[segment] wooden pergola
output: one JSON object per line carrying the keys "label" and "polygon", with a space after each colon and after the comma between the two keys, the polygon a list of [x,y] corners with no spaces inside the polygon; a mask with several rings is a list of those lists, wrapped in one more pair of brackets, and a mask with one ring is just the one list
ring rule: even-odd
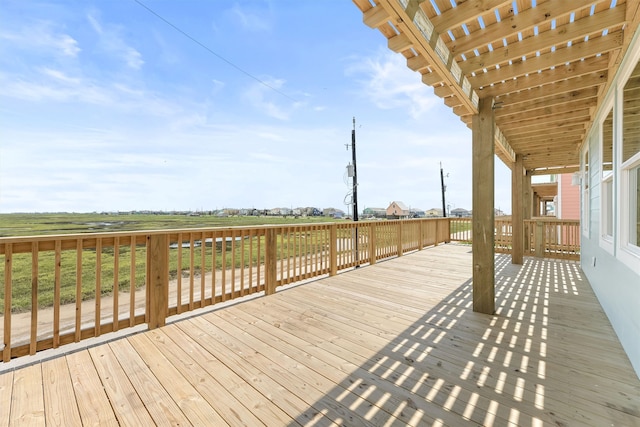
{"label": "wooden pergola", "polygon": [[[408,67],[421,74],[422,82],[433,87],[434,91],[473,131],[473,273],[474,311],[494,313],[494,181],[493,158],[496,154],[512,171],[513,264],[521,264],[523,256],[523,220],[531,211],[531,175],[574,172],[580,169],[580,148],[594,122],[594,116],[615,75],[640,21],[640,0],[372,0],[353,0],[363,13],[364,24],[380,31],[388,40],[388,47],[406,57]],[[624,123],[629,126],[640,127],[639,123]]]}

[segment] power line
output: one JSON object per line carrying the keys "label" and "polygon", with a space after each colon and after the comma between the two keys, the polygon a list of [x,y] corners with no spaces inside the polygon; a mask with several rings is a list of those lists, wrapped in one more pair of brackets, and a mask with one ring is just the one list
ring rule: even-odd
{"label": "power line", "polygon": [[237,70],[268,88],[294,102],[298,101],[285,93],[274,87],[228,60],[214,51],[210,48],[169,21],[139,0],[132,0],[136,3],[177,31],[215,56]]}

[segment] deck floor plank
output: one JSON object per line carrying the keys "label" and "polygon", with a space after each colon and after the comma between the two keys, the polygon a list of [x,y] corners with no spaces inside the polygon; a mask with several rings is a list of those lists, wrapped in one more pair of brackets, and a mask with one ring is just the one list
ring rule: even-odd
{"label": "deck floor plank", "polygon": [[[403,384],[395,389],[395,395],[402,395],[405,391],[412,392],[419,388],[425,388],[429,391],[433,389],[422,376],[422,372],[429,372],[431,381],[435,378],[445,380],[447,384],[455,383],[460,373],[455,369],[448,369],[449,358],[445,355],[439,358],[433,355],[433,350],[429,351],[428,358],[421,360],[427,353],[415,348],[411,345],[403,345],[399,342],[395,349],[385,349],[386,339],[378,337],[374,331],[365,332],[365,325],[359,325],[354,329],[363,331],[362,340],[358,342],[353,341],[348,342],[353,335],[349,329],[341,337],[345,346],[358,353],[351,355],[351,360],[356,356],[360,356],[362,362],[366,365],[366,361],[374,355],[385,358],[385,362],[379,364],[377,370],[378,374],[396,378]],[[482,406],[484,397],[478,397],[473,411],[467,409],[469,402],[462,397],[466,394],[471,395],[478,387],[474,384],[468,384],[466,389],[458,383],[457,396],[452,402],[456,402],[461,416],[466,412],[472,414],[475,422],[482,423],[486,415],[484,410],[488,405]],[[319,329],[325,329],[334,336],[342,330],[346,328],[345,324],[349,323],[353,324],[359,322],[355,319],[346,320],[343,325],[340,321],[327,318],[317,318],[306,309],[303,316],[305,323],[312,323],[312,318]],[[446,402],[452,399],[447,393],[437,393],[429,400],[436,406],[429,406],[429,413],[437,412],[440,406],[445,406]],[[284,312],[300,305],[277,307],[275,304],[265,308],[265,312]],[[378,378],[367,375],[366,381],[376,383]],[[506,400],[497,395],[496,401]],[[447,410],[454,411],[455,407],[448,407]],[[383,389],[385,384],[376,384]],[[442,418],[447,414],[440,414]],[[501,421],[506,424],[507,420]],[[316,350],[314,355],[320,351]]]}
{"label": "deck floor plank", "polygon": [[58,426],[81,425],[81,419],[78,406],[76,402],[75,395],[68,366],[65,358],[55,358],[42,363],[42,373],[44,392],[44,399],[46,422],[46,426]]}
{"label": "deck floor plank", "polygon": [[272,360],[262,352],[270,354],[269,347],[262,345],[256,340],[248,337],[232,325],[228,325],[234,332],[223,329],[203,316],[191,320],[192,323],[206,332],[215,339],[225,344],[229,350],[240,356],[244,363],[249,363],[264,372],[277,382],[307,402],[317,401],[317,411],[329,410],[329,417],[339,424],[344,423],[351,425],[368,425],[360,414],[355,413],[340,402],[333,399],[324,399],[324,390],[330,390],[333,384],[323,377],[313,372],[304,365],[295,363],[291,358],[281,353],[276,354],[278,361]]}
{"label": "deck floor plank", "polygon": [[162,354],[157,351],[149,338],[143,334],[137,334],[126,338],[136,350],[164,388],[193,425],[237,425],[232,419],[226,420],[211,406],[203,396],[199,394],[192,384],[185,378],[180,373]]}
{"label": "deck floor plank", "polygon": [[[100,378],[119,424],[126,426],[153,425],[153,420],[139,396],[137,392],[129,380],[128,376],[119,363],[119,356],[113,353],[109,345],[107,344],[87,349]],[[122,363],[127,363],[124,359]]]}
{"label": "deck floor plank", "polygon": [[[307,363],[311,357],[319,359],[334,369],[317,370],[333,380],[337,384],[342,383],[359,385],[355,390],[364,395],[369,407],[369,413],[375,413],[381,410],[391,414],[405,425],[411,425],[427,422],[434,423],[438,420],[443,421],[449,424],[456,421],[456,417],[436,406],[427,405],[411,393],[411,389],[400,389],[388,383],[388,379],[360,367],[358,363],[366,363],[368,357],[331,344],[326,341],[317,341],[317,337],[309,332],[305,333],[301,330],[299,318],[285,318],[279,315],[276,321],[270,322],[261,314],[265,311],[242,310],[239,306],[237,312],[229,310],[217,314],[221,316],[229,316],[236,323],[246,322],[248,333],[255,333],[259,329],[263,331],[263,336],[289,343],[289,349],[302,349],[304,353],[299,352],[296,360],[300,363]],[[419,418],[409,417],[400,409],[410,404],[424,411]],[[295,333],[288,333],[287,324],[295,324]],[[286,351],[284,344],[279,344],[278,348]],[[375,423],[375,419],[368,416],[367,420]],[[263,321],[256,321],[250,317],[254,316]],[[341,401],[346,401],[346,396],[341,396]],[[345,347],[351,348],[348,342]],[[370,356],[374,352],[370,352],[366,355]],[[274,307],[269,307],[271,313]]]}
{"label": "deck floor plank", "polygon": [[[191,381],[201,394],[205,395],[208,390],[200,390],[200,387],[206,387],[213,382],[218,383],[217,387],[212,390],[219,392],[219,387],[233,395],[239,403],[243,405],[265,425],[282,425],[292,422],[292,418],[276,406],[271,404],[270,400],[255,389],[211,354],[204,354],[201,346],[181,333],[175,328],[165,328],[151,331],[150,335],[158,348],[167,358],[174,360],[177,368]],[[208,393],[215,399],[217,395],[214,391]]]}
{"label": "deck floor plank", "polygon": [[183,352],[179,353],[166,351],[168,347],[178,349],[168,337],[155,330],[150,333],[136,337],[145,348],[154,348],[169,360],[174,360],[173,365],[195,389],[220,415],[230,425],[252,426],[262,424],[255,414],[243,405],[241,401],[228,391],[216,378],[225,375],[225,371],[212,372],[212,375],[200,368],[196,363],[189,361],[189,357]]}
{"label": "deck floor plank", "polygon": [[9,425],[18,427],[29,426],[45,426],[45,411],[43,394],[42,375],[41,364],[35,364],[19,370],[14,373],[10,420]]}
{"label": "deck floor plank", "polygon": [[[338,425],[325,416],[325,412],[310,408],[308,403],[294,393],[288,393],[287,389],[264,372],[250,364],[245,363],[241,357],[233,352],[225,350],[218,341],[206,339],[208,335],[204,330],[193,326],[188,322],[181,322],[173,326],[178,328],[182,334],[197,342],[202,349],[201,353],[206,352],[200,356],[208,358],[214,355],[245,382],[252,385],[258,391],[292,418],[299,417],[304,425],[333,426]],[[167,328],[173,327],[169,324]]]}
{"label": "deck floor plank", "polygon": [[0,411],[0,422],[21,419],[55,425],[64,403],[68,403],[85,425],[116,425],[177,424],[297,426],[475,425],[498,426],[613,425],[640,426],[640,383],[577,262],[526,258],[522,266],[511,265],[509,255],[496,256],[496,314],[490,316],[471,312],[471,255],[469,246],[443,245],[297,286],[279,289],[275,295],[250,300],[169,322],[167,326],[133,335],[0,375],[0,408],[10,406],[10,411]]}
{"label": "deck floor plank", "polygon": [[110,427],[119,425],[116,417],[104,387],[88,351],[79,351],[66,355],[66,359],[83,427],[84,426],[106,426]]}
{"label": "deck floor plank", "polygon": [[171,397],[158,380],[149,369],[142,358],[137,353],[128,340],[124,339],[109,343],[112,351],[117,354],[122,368],[127,375],[129,379],[156,425],[163,426],[189,425],[189,421]]}
{"label": "deck floor plank", "polygon": [[14,374],[13,371],[11,371],[0,374],[0,409],[0,426],[5,426],[9,425],[12,394],[13,388],[13,378]]}

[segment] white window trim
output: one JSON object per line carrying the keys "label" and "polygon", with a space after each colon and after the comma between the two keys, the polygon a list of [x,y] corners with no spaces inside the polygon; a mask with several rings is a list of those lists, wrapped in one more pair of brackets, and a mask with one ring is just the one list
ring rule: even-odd
{"label": "white window trim", "polygon": [[[618,223],[616,227],[617,236],[621,236],[617,239],[616,248],[616,257],[635,273],[640,274],[640,249],[629,243],[630,208],[628,195],[629,187],[629,171],[640,164],[640,153],[637,153],[622,164],[622,150],[616,148],[614,143],[614,172],[619,183],[617,190],[617,198],[619,202]],[[640,39],[636,33],[628,51],[632,52],[624,61],[621,66],[615,88],[617,99],[616,106],[619,112],[619,119],[615,118],[616,114],[614,111],[614,137],[617,129],[619,137],[616,141],[621,146],[623,138],[621,134],[623,127],[623,98],[622,94],[625,86],[632,72],[640,61]],[[620,166],[616,171],[616,165]]]}
{"label": "white window trim", "polygon": [[[600,210],[599,243],[601,248],[613,255],[614,255],[614,242],[617,224],[616,217],[615,189],[616,180],[614,179],[616,171],[616,159],[617,115],[614,106],[614,102],[616,91],[612,92],[604,104],[601,116],[598,122],[598,134],[599,166],[598,170],[600,201]],[[613,112],[613,166],[612,173],[603,179],[603,124],[610,112]],[[608,219],[604,184],[609,181],[613,182],[611,188],[613,201],[610,213],[613,221],[612,235],[605,235],[604,230],[607,219]]]}
{"label": "white window trim", "polygon": [[628,193],[630,189],[630,184],[629,180],[630,170],[640,166],[640,153],[636,153],[635,155],[621,166],[620,177],[620,210],[619,233],[617,256],[622,262],[637,273],[640,274],[640,245],[634,245],[629,243],[630,224],[630,207]]}

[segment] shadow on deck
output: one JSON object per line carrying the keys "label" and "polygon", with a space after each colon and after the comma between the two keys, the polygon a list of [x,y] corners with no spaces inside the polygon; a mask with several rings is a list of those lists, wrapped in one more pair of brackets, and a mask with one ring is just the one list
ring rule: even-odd
{"label": "shadow on deck", "polygon": [[5,420],[18,424],[28,419],[54,422],[63,415],[66,422],[136,425],[175,423],[199,425],[476,425],[499,426],[640,425],[640,383],[577,263],[526,258],[524,266],[511,266],[509,255],[496,256],[496,316],[472,313],[470,247],[444,245],[283,291],[185,319],[155,330],[147,331],[0,375],[0,413],[1,425]]}

